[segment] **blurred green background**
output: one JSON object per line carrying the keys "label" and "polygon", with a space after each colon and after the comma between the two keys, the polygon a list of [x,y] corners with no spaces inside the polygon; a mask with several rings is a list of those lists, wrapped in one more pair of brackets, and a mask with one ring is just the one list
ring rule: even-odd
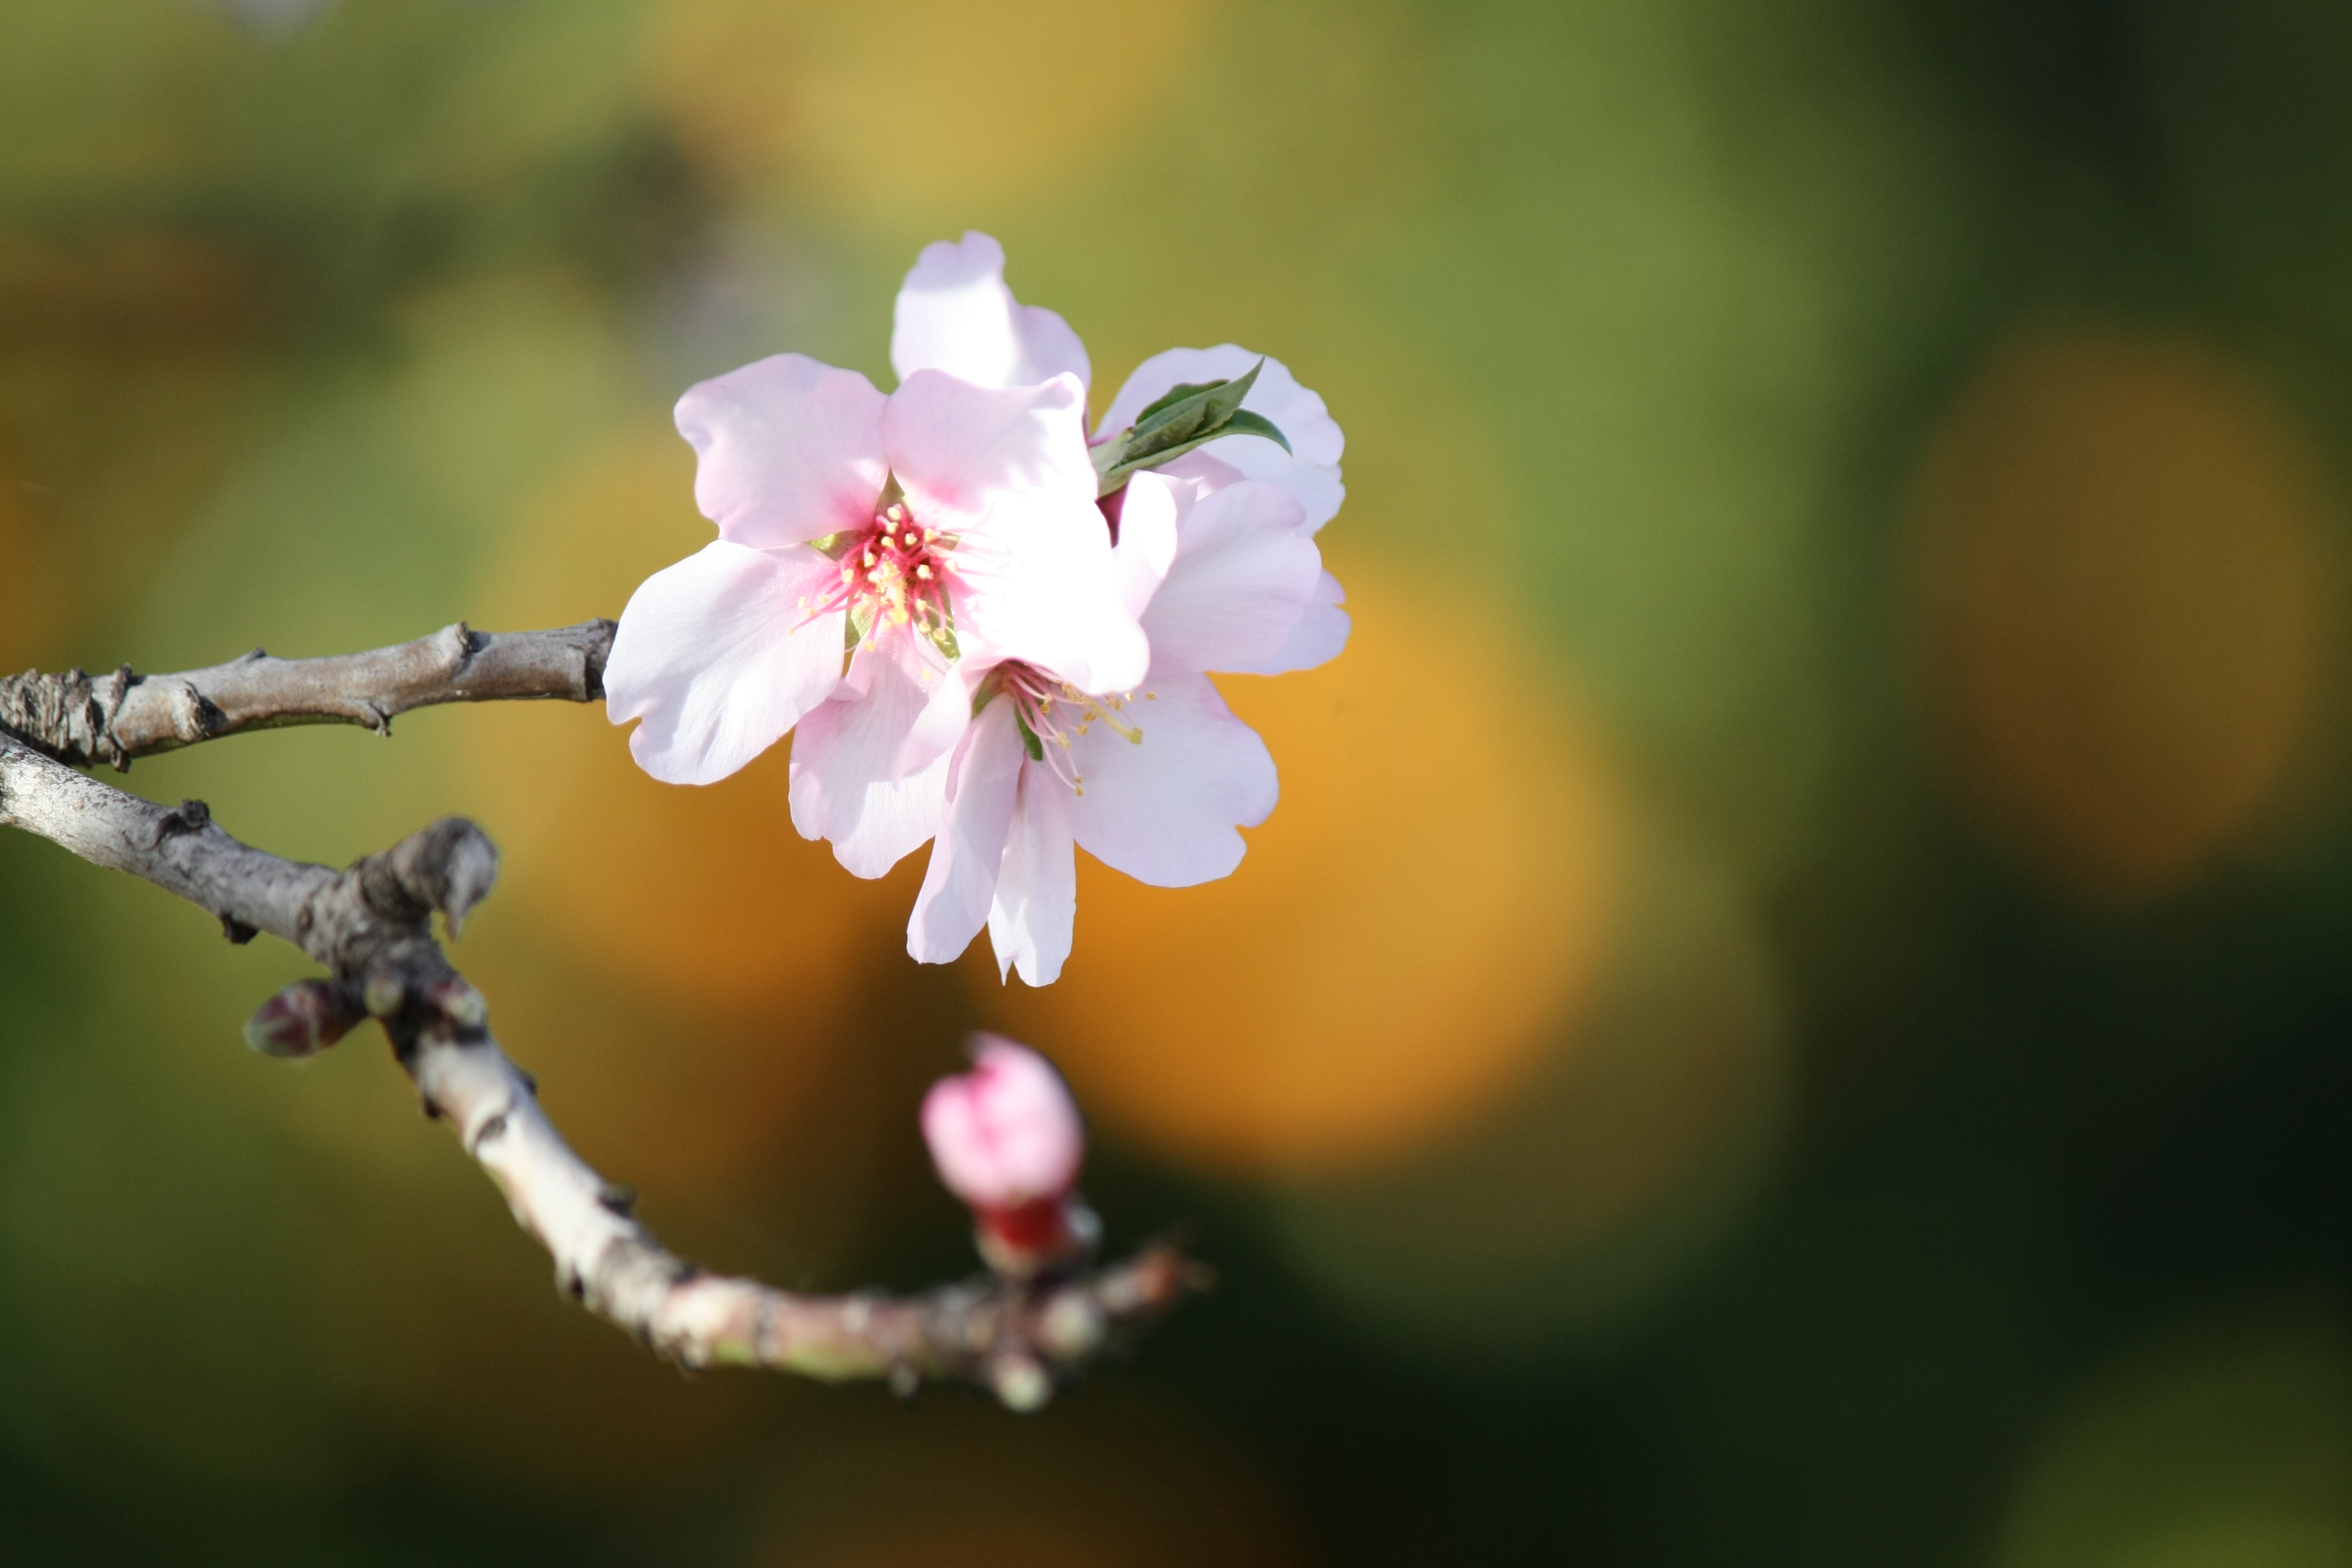
{"label": "blurred green background", "polygon": [[0,1556],[27,1563],[891,1564],[1980,1564],[1990,1568],[2352,1568],[2352,835],[2342,577],[2352,401],[2352,11],[2326,0],[1722,0],[1005,6],[928,0],[14,0],[0,10],[0,667],[158,668],[614,615],[637,580],[705,540],[667,406],[690,381],[789,348],[887,377],[890,298],[920,244],[979,226],[1004,239],[1017,291],[1065,312],[1094,353],[1097,406],[1149,353],[1232,339],[1285,359],[1346,426],[1350,502],[1323,540],[1357,618],[1349,655],[1314,674],[1226,685],[1282,764],[1285,800],[1231,881],[1165,894],[1086,868],[1069,978],[1045,994],[902,956],[919,860],[863,885],[789,829],[782,751],[708,792],[652,785],[597,711],[551,706],[415,713],[396,735],[282,731],[143,763],[127,782],[282,853],[341,863],[445,811],[478,816],[508,859],[460,953],[560,1123],[683,1250],[794,1286],[918,1285],[969,1268],[962,1217],[928,1175],[912,1111],[969,1027],[1003,1027],[1054,1052],[1097,1119],[1091,1191],[1118,1243],[1188,1220],[1222,1287],[1043,1416],[731,1375],[684,1380],[574,1308],[370,1034],[291,1068],[240,1047],[242,1018],[303,963],[23,836],[0,837]]}

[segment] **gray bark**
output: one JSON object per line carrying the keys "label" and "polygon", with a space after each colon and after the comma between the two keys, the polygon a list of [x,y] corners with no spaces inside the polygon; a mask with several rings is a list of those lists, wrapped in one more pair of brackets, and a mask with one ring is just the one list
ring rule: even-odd
{"label": "gray bark", "polygon": [[977,1381],[1016,1408],[1034,1408],[1062,1382],[1199,1287],[1200,1271],[1172,1246],[1151,1246],[1124,1262],[1028,1281],[993,1275],[916,1296],[812,1297],[706,1272],[666,1249],[631,1213],[630,1198],[578,1158],[539,1106],[533,1079],[505,1055],[490,1032],[486,1001],[451,964],[431,925],[437,910],[454,933],[496,880],[498,851],[473,823],[446,818],[342,871],[284,859],[240,842],[214,823],[201,801],[162,807],[89,777],[57,759],[115,762],[240,730],[288,723],[352,721],[383,727],[395,712],[433,702],[515,698],[597,699],[613,626],[597,621],[559,631],[491,637],[457,626],[398,647],[340,658],[287,661],[259,656],[166,678],[19,678],[0,710],[0,824],[38,834],[95,865],[136,875],[215,914],[232,942],[265,933],[298,946],[329,973],[271,998],[246,1026],[248,1043],[270,1056],[307,1056],[371,1016],[380,1023],[431,1116],[446,1121],[505,1194],[517,1220],[551,1253],[561,1289],[682,1366],[743,1364],[835,1380],[880,1376],[904,1392],[926,1377]]}
{"label": "gray bark", "polygon": [[80,767],[104,763],[127,771],[132,759],[248,730],[319,723],[357,723],[388,735],[392,718],[412,709],[446,702],[514,700],[600,700],[615,624],[599,619],[560,629],[509,634],[477,633],[461,622],[409,643],[358,654],[293,660],[274,658],[258,649],[224,664],[172,674],[136,676],[126,664],[108,677],[93,678],[79,670],[0,678],[0,727],[55,758]]}

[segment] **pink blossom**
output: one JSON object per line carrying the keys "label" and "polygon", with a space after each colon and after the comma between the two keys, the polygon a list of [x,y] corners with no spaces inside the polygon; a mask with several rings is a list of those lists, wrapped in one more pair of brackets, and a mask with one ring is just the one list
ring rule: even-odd
{"label": "pink blossom", "polygon": [[734,772],[799,723],[792,796],[795,822],[807,836],[829,837],[851,870],[877,876],[934,830],[944,754],[961,734],[951,704],[917,723],[960,659],[984,666],[1010,658],[1080,669],[1113,685],[1139,679],[1149,657],[1141,631],[1111,585],[1112,559],[1084,436],[1084,383],[1065,369],[1024,386],[979,386],[940,369],[914,366],[887,398],[861,375],[785,353],[691,387],[677,407],[677,427],[698,452],[697,501],[720,537],[698,553],[647,579],[625,609],[605,679],[611,718],[640,721],[631,750],[646,771],[670,783],[711,783]]}
{"label": "pink blossom", "polygon": [[1291,446],[1241,433],[1131,479],[1114,504],[1100,509],[1082,419],[1089,360],[1076,334],[1053,311],[1020,304],[1004,284],[1002,247],[979,233],[926,247],[899,291],[891,353],[902,384],[886,398],[861,376],[792,354],[762,361],[689,390],[677,422],[700,458],[696,497],[719,540],[644,584],[625,612],[605,683],[614,720],[641,719],[631,750],[656,777],[699,784],[726,776],[797,724],[789,793],[793,824],[860,876],[877,876],[929,837],[939,837],[909,926],[909,952],[927,963],[952,960],[986,924],[1001,961],[1037,985],[1057,977],[1072,942],[1076,845],[1142,880],[1176,887],[1230,874],[1277,794],[1265,745],[1228,710],[1207,672],[1274,674],[1319,664],[1344,646],[1349,625],[1313,539],[1342,502],[1340,429],[1282,364],[1231,345],[1155,355],[1121,387],[1099,429],[1110,440],[1178,382],[1234,381],[1259,367],[1242,406],[1273,422]]}

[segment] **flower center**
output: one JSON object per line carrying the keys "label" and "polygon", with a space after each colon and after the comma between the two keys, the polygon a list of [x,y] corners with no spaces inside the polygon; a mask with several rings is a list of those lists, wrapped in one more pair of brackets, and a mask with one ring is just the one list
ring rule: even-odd
{"label": "flower center", "polygon": [[846,614],[845,647],[873,647],[877,635],[892,626],[908,626],[952,661],[958,655],[949,589],[953,575],[950,559],[956,539],[917,524],[903,501],[894,500],[877,510],[870,524],[818,541],[816,547],[840,563],[835,580],[823,595],[802,605],[810,617],[839,611]]}
{"label": "flower center", "polygon": [[[1072,743],[1099,721],[1135,745],[1143,742],[1143,730],[1123,715],[1135,700],[1135,693],[1102,695],[1084,692],[1044,670],[1022,661],[1012,660],[997,666],[981,685],[974,700],[975,716],[999,694],[1012,702],[1016,728],[1032,760],[1044,763],[1079,796],[1085,795],[1084,775],[1077,772]],[[1156,700],[1156,693],[1145,691],[1144,700]]]}

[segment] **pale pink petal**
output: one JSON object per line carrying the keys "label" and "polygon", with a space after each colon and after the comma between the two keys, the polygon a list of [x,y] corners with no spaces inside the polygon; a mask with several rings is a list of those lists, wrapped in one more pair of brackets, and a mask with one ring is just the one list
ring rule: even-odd
{"label": "pale pink petal", "polygon": [[958,535],[950,558],[956,580],[956,634],[966,657],[984,665],[1006,658],[1024,658],[1087,690],[1123,689],[1140,679],[1150,658],[1142,630],[1121,603],[1114,581],[1108,524],[1095,502],[1096,479],[1083,439],[1083,390],[1074,378],[1061,375],[1037,387],[982,390],[933,371],[919,371],[891,397],[885,419],[886,446],[916,520],[925,527]]}
{"label": "pale pink petal", "polygon": [[1283,647],[1266,659],[1230,663],[1217,668],[1233,673],[1271,676],[1315,668],[1337,656],[1344,648],[1351,629],[1350,616],[1342,609],[1345,595],[1337,579],[1327,570],[1321,572],[1306,610],[1291,627]]}
{"label": "pale pink petal", "polygon": [[1083,510],[1094,521],[1000,518],[1010,525],[990,530],[986,554],[961,574],[977,590],[960,603],[959,636],[970,631],[966,652],[990,661],[1019,658],[1046,670],[1085,691],[1124,691],[1137,685],[1150,666],[1150,646],[1138,618],[1125,606],[1100,513],[1089,505]]}
{"label": "pale pink petal", "polygon": [[925,1098],[920,1118],[925,1140],[944,1185],[976,1209],[1007,1209],[1067,1194],[1078,1175],[1085,1150],[1085,1125],[1062,1078],[1037,1053],[1003,1037],[984,1034],[974,1037],[974,1071],[936,1082]]}
{"label": "pale pink petal", "polygon": [[1294,624],[1304,615],[1321,574],[1319,552],[1302,526],[1303,511],[1288,493],[1261,481],[1243,481],[1200,498],[1182,515],[1177,556],[1142,619],[1153,650],[1153,669],[1238,669],[1271,659],[1284,647]]}
{"label": "pale pink petal", "polygon": [[971,722],[972,699],[979,684],[992,666],[976,653],[948,667],[927,691],[923,707],[910,722],[900,742],[894,765],[901,777],[932,767],[958,746]]}
{"label": "pale pink petal", "polygon": [[949,963],[960,956],[986,923],[1012,824],[1025,752],[1014,725],[1012,702],[1000,699],[975,719],[950,760],[942,822],[908,925],[908,952],[919,963]]}
{"label": "pale pink petal", "polygon": [[1153,471],[1135,475],[1126,487],[1117,543],[1113,549],[1113,572],[1118,600],[1130,616],[1141,617],[1169,574],[1179,550],[1179,489],[1191,489]]}
{"label": "pale pink petal", "polygon": [[[918,519],[929,527],[957,531],[985,519],[1003,496],[1041,490],[1062,500],[1083,499],[1091,509],[1097,484],[1084,434],[1085,386],[1072,376],[1056,376],[1040,384],[1010,388],[981,388],[938,371],[918,370],[887,400],[882,416],[883,447]],[[1095,523],[1108,540],[1097,511]]]}
{"label": "pale pink petal", "polygon": [[929,699],[904,659],[885,651],[859,651],[856,659],[862,689],[846,681],[803,719],[794,734],[790,771],[790,805],[793,823],[804,838],[831,840],[837,860],[856,876],[877,878],[937,832],[941,818],[948,758],[942,750],[928,768],[902,776],[897,763],[907,734]]}
{"label": "pale pink petal", "polygon": [[824,556],[803,546],[766,552],[719,540],[645,581],[622,614],[604,678],[608,716],[614,723],[643,720],[630,740],[632,753],[649,774],[670,784],[709,784],[733,773],[781,737],[831,692],[842,673],[843,618],[837,614],[809,619],[800,605],[830,581],[835,567]]}
{"label": "pale pink petal", "polygon": [[936,242],[927,247],[908,274],[897,300],[891,353],[893,366],[902,380],[923,369],[939,370],[985,388],[1034,385],[1066,372],[1084,384],[1090,383],[1090,366],[1081,341],[1062,317],[1048,309],[1020,306],[1003,279],[1005,255],[996,239],[970,230],[959,243]]}
{"label": "pale pink petal", "polygon": [[1273,810],[1279,791],[1275,765],[1258,735],[1233,715],[1205,676],[1153,671],[1145,697],[1126,708],[1122,717],[1141,732],[1135,743],[1098,721],[1074,744],[1072,759],[1084,787],[1067,805],[1076,842],[1111,867],[1152,886],[1186,886],[1226,876],[1238,865],[1246,846],[1235,828],[1256,826]]}
{"label": "pale pink petal", "polygon": [[1046,768],[1033,766],[1024,769],[1019,799],[987,925],[1002,976],[1015,965],[1027,985],[1043,987],[1057,979],[1072,946],[1076,898],[1074,837],[1068,818],[1069,789]]}
{"label": "pale pink petal", "polygon": [[793,353],[761,360],[689,388],[677,405],[675,423],[698,453],[697,505],[719,529],[721,538],[757,548],[799,544],[868,522],[887,477],[882,426],[885,399],[864,376]]}
{"label": "pale pink petal", "polygon": [[[1309,531],[1318,531],[1339,511],[1345,494],[1339,467],[1345,438],[1319,395],[1299,385],[1286,366],[1269,357],[1243,406],[1273,421],[1292,446],[1289,453],[1265,438],[1238,436],[1221,438],[1160,470],[1174,476],[1213,479],[1217,470],[1207,463],[1210,454],[1242,475],[1280,486],[1301,504]],[[1234,344],[1209,349],[1171,349],[1145,361],[1123,385],[1097,429],[1099,436],[1115,435],[1132,424],[1141,409],[1179,384],[1203,384],[1244,375],[1261,356]]]}

